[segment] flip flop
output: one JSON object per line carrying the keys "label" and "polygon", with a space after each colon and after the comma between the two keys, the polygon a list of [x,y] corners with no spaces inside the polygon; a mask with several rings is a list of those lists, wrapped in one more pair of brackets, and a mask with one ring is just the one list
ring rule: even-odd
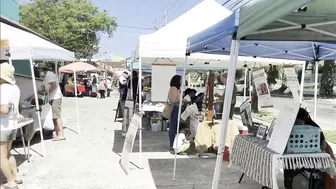
{"label": "flip flop", "polygon": [[52,141],[59,141],[66,140],[66,138],[53,138]]}
{"label": "flip flop", "polygon": [[[18,184],[23,184],[23,180],[21,179],[17,180],[15,180],[15,183]],[[3,179],[3,182],[7,183],[7,179]]]}
{"label": "flip flop", "polygon": [[5,184],[3,186],[2,184],[0,188],[3,189],[18,189],[18,188],[17,184],[16,186],[13,186],[11,187]]}

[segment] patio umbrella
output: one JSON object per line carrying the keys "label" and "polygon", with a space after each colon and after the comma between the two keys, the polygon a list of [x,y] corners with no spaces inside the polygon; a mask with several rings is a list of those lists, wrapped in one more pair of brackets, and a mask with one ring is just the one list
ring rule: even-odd
{"label": "patio umbrella", "polygon": [[100,71],[99,69],[92,65],[87,63],[81,62],[76,62],[69,64],[60,68],[59,67],[59,72],[66,73],[72,73],[85,72],[89,72]]}

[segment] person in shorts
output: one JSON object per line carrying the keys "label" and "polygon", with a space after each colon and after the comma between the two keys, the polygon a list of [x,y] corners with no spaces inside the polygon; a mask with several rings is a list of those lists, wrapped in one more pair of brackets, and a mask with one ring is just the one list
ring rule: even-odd
{"label": "person in shorts", "polygon": [[49,100],[49,102],[52,107],[52,115],[54,124],[53,141],[57,141],[64,140],[66,139],[64,135],[62,118],[61,117],[62,98],[63,96],[59,85],[59,81],[56,74],[51,71],[47,67],[43,67],[42,69],[45,75],[44,81],[42,87],[46,92]]}
{"label": "person in shorts", "polygon": [[15,70],[13,66],[6,62],[0,64],[0,124],[1,122],[0,131],[0,162],[1,160],[0,168],[3,174],[7,178],[6,184],[2,185],[1,189],[18,189],[18,184],[22,184],[24,182],[18,177],[17,164],[15,158],[11,153],[12,142],[16,139],[16,135],[17,131],[16,126],[18,122],[19,112],[20,90],[15,83],[14,74]]}

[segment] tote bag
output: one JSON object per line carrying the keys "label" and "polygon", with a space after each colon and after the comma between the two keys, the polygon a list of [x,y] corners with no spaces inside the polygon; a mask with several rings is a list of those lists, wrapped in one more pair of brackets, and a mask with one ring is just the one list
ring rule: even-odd
{"label": "tote bag", "polygon": [[171,104],[169,104],[169,94],[167,98],[167,103],[164,108],[162,114],[163,117],[169,120],[171,116],[171,114],[173,110],[173,105]]}
{"label": "tote bag", "polygon": [[50,131],[54,130],[54,125],[52,117],[52,108],[50,104],[49,103],[49,95],[48,98],[45,99],[44,103],[41,107],[42,111],[41,112],[41,116],[42,128],[46,130],[50,130]]}

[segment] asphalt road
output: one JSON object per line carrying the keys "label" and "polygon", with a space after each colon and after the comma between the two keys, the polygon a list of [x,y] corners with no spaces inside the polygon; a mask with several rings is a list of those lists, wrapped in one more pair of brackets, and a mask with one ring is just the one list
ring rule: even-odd
{"label": "asphalt road", "polygon": [[[318,99],[317,104],[317,116],[315,121],[319,124],[322,129],[327,130],[336,130],[336,100],[328,102],[326,101],[319,101]],[[279,98],[273,97],[274,101],[273,100],[274,109],[273,107],[274,112],[279,112],[279,111],[283,105],[287,103],[291,103],[293,99],[285,98]],[[314,101],[312,100],[307,100],[305,101],[307,105],[311,115],[313,118],[314,112]],[[236,106],[239,106],[243,101],[243,96],[237,96],[237,102]]]}

